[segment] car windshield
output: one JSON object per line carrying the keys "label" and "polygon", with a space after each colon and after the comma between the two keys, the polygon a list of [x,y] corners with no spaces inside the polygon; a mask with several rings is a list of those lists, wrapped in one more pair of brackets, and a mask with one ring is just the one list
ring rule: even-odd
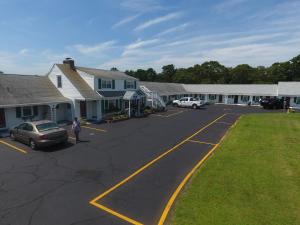
{"label": "car windshield", "polygon": [[45,123],[37,125],[36,124],[36,128],[39,130],[37,131],[44,131],[53,129],[57,129],[59,128],[57,124],[52,122],[47,122],[49,123]]}

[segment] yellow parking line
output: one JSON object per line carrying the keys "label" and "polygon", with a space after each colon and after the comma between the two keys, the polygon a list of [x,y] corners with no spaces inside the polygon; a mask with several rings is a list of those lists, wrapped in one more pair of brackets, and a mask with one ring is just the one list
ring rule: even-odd
{"label": "yellow parking line", "polygon": [[226,122],[225,122],[219,121],[221,122],[216,122],[220,124],[232,125],[232,123]]}
{"label": "yellow parking line", "polygon": [[194,140],[187,140],[190,142],[202,144],[211,145],[217,145],[217,144],[206,142]]}
{"label": "yellow parking line", "polygon": [[172,116],[174,116],[184,112],[185,111],[181,111],[167,115],[159,114],[152,114],[155,116],[161,117],[168,118]]}
{"label": "yellow parking line", "polygon": [[80,126],[83,128],[94,130],[102,132],[107,132],[107,131],[102,129],[90,127],[88,126]]}
{"label": "yellow parking line", "polygon": [[[217,148],[224,139],[226,136],[228,132],[226,132],[218,143],[206,154],[204,158],[199,161],[196,165],[185,177],[179,185],[175,191],[172,195],[164,209],[162,214],[158,223],[158,225],[163,225],[174,202],[182,189],[187,182],[190,178],[195,172],[207,159]],[[231,126],[231,128],[235,126],[240,118],[238,118],[235,123]]]}
{"label": "yellow parking line", "polygon": [[94,205],[94,206],[103,210],[113,215],[130,223],[136,225],[143,225],[142,223],[138,222],[137,221],[123,215],[113,210],[98,203],[93,201],[94,202],[90,202],[90,204]]}
{"label": "yellow parking line", "polygon": [[27,151],[24,150],[15,146],[4,141],[0,141],[0,143],[12,148],[22,153],[27,154]]}
{"label": "yellow parking line", "polygon": [[[179,147],[191,139],[210,126],[225,116],[227,114],[223,114],[223,115],[217,118],[210,123],[206,125],[197,131],[193,134],[182,141],[170,149],[160,155],[151,161],[146,164],[136,171],[129,176],[110,188],[90,201],[89,203],[103,210],[103,206],[97,203],[100,199],[104,197],[130,180],[139,174],[165,156],[172,152]],[[104,210],[116,216],[116,213],[113,214],[113,213],[107,210]],[[133,221],[135,220],[129,219]],[[121,218],[120,216],[117,217]],[[130,221],[125,220],[128,222]],[[133,223],[131,224],[136,224],[134,223]],[[98,206],[100,205],[101,207]]]}

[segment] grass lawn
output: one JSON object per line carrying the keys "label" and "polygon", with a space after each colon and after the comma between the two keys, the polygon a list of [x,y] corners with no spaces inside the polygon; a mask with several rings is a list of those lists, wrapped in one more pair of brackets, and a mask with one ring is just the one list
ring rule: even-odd
{"label": "grass lawn", "polygon": [[300,224],[300,114],[256,114],[242,117],[236,127],[231,129],[224,141],[212,156],[193,177],[183,192],[179,197],[170,216],[169,224],[176,225],[198,225],[203,224],[208,225],[212,224],[221,225],[241,225],[264,224],[293,225]]}

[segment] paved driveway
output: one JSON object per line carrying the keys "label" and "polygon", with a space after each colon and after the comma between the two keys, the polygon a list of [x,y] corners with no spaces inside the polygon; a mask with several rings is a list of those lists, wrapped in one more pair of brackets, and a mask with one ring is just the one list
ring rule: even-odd
{"label": "paved driveway", "polygon": [[27,146],[5,139],[0,139],[0,169],[0,225],[68,225],[157,224],[167,216],[166,205],[172,203],[170,200],[186,176],[219,142],[229,128],[241,114],[255,112],[264,112],[260,109],[253,107],[225,106],[216,105],[197,110],[181,109],[174,108],[167,112],[149,116],[148,118],[134,119],[113,124],[89,125],[83,128],[81,136],[82,142],[78,144],[73,144],[74,140],[70,138],[70,144],[64,147],[56,147],[43,151],[32,151]]}

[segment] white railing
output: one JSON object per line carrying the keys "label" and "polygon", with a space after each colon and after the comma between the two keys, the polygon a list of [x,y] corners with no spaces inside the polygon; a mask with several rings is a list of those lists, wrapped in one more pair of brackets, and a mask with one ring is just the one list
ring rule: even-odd
{"label": "white railing", "polygon": [[165,108],[166,106],[165,102],[163,100],[158,94],[158,93],[151,91],[146,87],[144,86],[140,86],[141,91],[146,95],[147,102],[149,102],[150,103],[152,108],[157,108],[161,107]]}

